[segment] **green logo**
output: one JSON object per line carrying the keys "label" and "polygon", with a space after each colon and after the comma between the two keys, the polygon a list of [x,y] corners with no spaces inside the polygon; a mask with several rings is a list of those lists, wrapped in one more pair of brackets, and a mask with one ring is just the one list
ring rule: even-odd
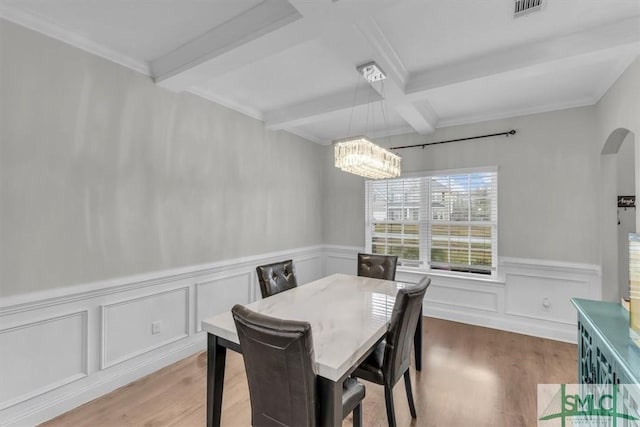
{"label": "green logo", "polygon": [[[640,418],[630,415],[626,410],[620,391],[620,385],[583,385],[571,384],[571,391],[567,390],[567,384],[560,384],[560,389],[552,397],[540,417],[538,421],[547,421],[554,420],[559,421],[561,427],[572,426],[604,426],[617,427],[619,420],[639,421]],[[537,398],[541,399],[541,385],[539,385]],[[538,422],[539,427],[548,424]]]}

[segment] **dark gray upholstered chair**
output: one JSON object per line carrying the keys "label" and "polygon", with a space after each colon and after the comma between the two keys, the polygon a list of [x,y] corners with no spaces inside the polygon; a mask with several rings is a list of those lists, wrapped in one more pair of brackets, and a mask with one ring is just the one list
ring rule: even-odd
{"label": "dark gray upholstered chair", "polygon": [[387,333],[385,339],[380,342],[373,351],[354,372],[353,376],[384,386],[386,408],[389,427],[396,427],[392,388],[404,376],[405,387],[412,417],[416,419],[416,412],[412,394],[409,370],[411,347],[418,320],[420,315],[423,298],[432,279],[425,276],[415,287],[400,289],[397,294]]}
{"label": "dark gray upholstered chair", "polygon": [[[319,401],[316,377],[314,370],[314,353],[311,326],[306,322],[278,319],[260,314],[240,305],[236,305],[231,309],[237,329],[248,380],[252,413],[252,424],[256,426],[275,427],[289,426],[294,427],[317,426],[323,403]],[[365,395],[365,387],[353,378],[346,378],[343,388],[343,418],[353,411],[353,426],[360,427],[362,418],[361,403]]]}
{"label": "dark gray upholstered chair", "polygon": [[256,267],[262,298],[265,298],[283,291],[296,287],[297,283],[292,260],[285,260],[287,261],[278,262]]}
{"label": "dark gray upholstered chair", "polygon": [[359,276],[375,278],[387,280],[395,280],[397,261],[398,256],[379,255],[358,253],[358,267],[357,271]]}

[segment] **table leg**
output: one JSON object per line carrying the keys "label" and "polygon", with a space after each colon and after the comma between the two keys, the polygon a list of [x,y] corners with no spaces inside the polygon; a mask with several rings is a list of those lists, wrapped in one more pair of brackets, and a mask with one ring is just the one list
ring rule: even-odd
{"label": "table leg", "polygon": [[207,398],[206,423],[207,427],[219,427],[221,423],[221,416],[224,379],[226,356],[226,348],[218,343],[218,337],[212,334],[208,334],[207,372]]}
{"label": "table leg", "polygon": [[414,345],[415,361],[415,365],[416,371],[421,371],[422,365],[422,344],[423,322],[423,314],[422,307],[421,305],[419,317],[414,336]]}
{"label": "table leg", "polygon": [[335,382],[320,376],[318,376],[320,398],[322,403],[321,408],[320,421],[320,425],[326,427],[338,427],[342,426],[342,381]]}

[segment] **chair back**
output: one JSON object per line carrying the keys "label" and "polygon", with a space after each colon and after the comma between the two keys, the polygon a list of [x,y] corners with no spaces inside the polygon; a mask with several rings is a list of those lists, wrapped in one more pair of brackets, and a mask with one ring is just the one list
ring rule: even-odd
{"label": "chair back", "polygon": [[395,280],[397,261],[398,256],[379,255],[358,253],[358,267],[357,271],[359,276],[375,278],[387,280]]}
{"label": "chair back", "polygon": [[386,344],[382,371],[384,379],[390,386],[394,385],[409,367],[411,352],[411,348],[424,296],[431,281],[431,279],[425,276],[415,287],[400,289],[397,294],[389,326],[386,337]]}
{"label": "chair back", "polygon": [[265,298],[283,291],[296,287],[297,283],[292,260],[285,260],[287,261],[278,262],[256,267],[262,297]]}
{"label": "chair back", "polygon": [[306,322],[277,319],[257,313],[240,305],[235,305],[231,310],[236,325],[248,380],[252,414],[252,425],[257,426],[296,426],[315,426],[317,421],[318,403],[316,388],[316,377],[313,366],[314,359],[311,326]]}

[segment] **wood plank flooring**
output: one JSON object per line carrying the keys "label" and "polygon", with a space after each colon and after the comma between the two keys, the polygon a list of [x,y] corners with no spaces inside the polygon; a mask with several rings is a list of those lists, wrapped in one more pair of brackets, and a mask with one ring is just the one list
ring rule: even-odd
{"label": "wood plank flooring", "polygon": [[[513,427],[536,426],[536,384],[541,383],[575,383],[577,376],[577,351],[575,345],[425,317],[424,322],[424,340],[423,371],[417,374],[412,368],[412,379],[418,418],[414,421],[410,417],[403,384],[399,382],[393,390],[398,426],[451,427]],[[205,419],[206,351],[176,363],[58,417],[44,424],[49,427],[65,426],[203,426]],[[229,350],[226,369],[222,419],[223,426],[248,426],[250,422],[250,404],[242,357]],[[387,426],[382,386],[365,382],[367,395],[364,402],[364,426]],[[342,424],[351,426],[350,416]]]}

